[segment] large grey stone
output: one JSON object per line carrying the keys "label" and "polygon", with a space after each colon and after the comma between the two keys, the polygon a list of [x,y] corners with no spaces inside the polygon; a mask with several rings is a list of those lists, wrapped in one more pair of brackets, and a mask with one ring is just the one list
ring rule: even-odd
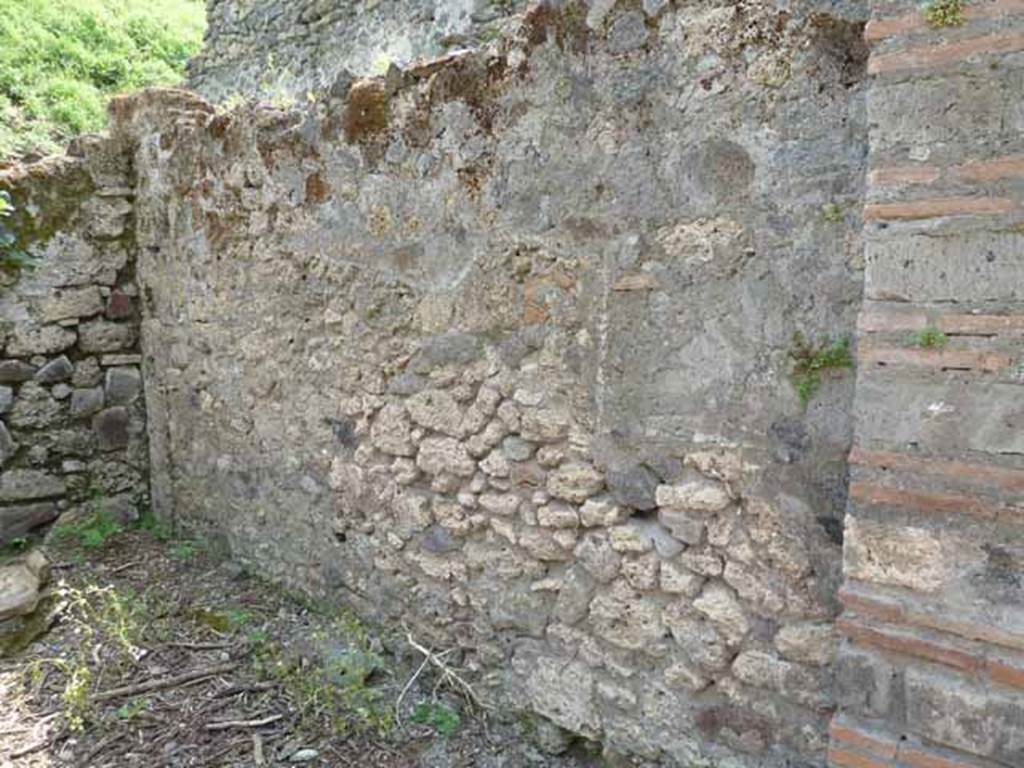
{"label": "large grey stone", "polygon": [[35,380],[44,384],[52,384],[68,380],[72,375],[74,368],[67,356],[63,355],[50,361],[38,370],[35,375]]}
{"label": "large grey stone", "polygon": [[70,412],[72,417],[79,418],[84,418],[93,415],[102,409],[104,405],[104,389],[101,387],[93,387],[85,389],[74,389],[71,395]]}
{"label": "large grey stone", "polygon": [[59,513],[57,506],[52,500],[34,503],[0,506],[0,547],[14,539],[24,536],[32,530],[55,519]]}
{"label": "large grey stone", "polygon": [[60,496],[66,492],[65,484],[62,478],[51,475],[45,471],[32,469],[11,469],[3,472],[0,476],[0,502],[18,502]]}
{"label": "large grey stone", "polygon": [[6,464],[14,455],[18,446],[4,422],[0,422],[0,466]]}
{"label": "large grey stone", "polygon": [[105,375],[104,396],[106,405],[128,405],[135,401],[142,392],[142,378],[138,369],[131,367],[113,367],[108,368]]}
{"label": "large grey stone", "polygon": [[30,614],[36,609],[41,596],[40,591],[49,578],[49,568],[45,558],[39,551],[33,551],[28,555],[15,561],[0,565],[0,622],[5,622],[10,619]]}
{"label": "large grey stone", "polygon": [[35,373],[35,367],[29,364],[19,360],[4,360],[0,362],[0,383],[5,384],[15,384],[27,381],[32,378]]}
{"label": "large grey stone", "polygon": [[96,437],[99,450],[104,451],[111,451],[127,446],[130,438],[129,428],[131,419],[129,411],[124,406],[116,406],[102,411],[93,418],[92,425]]}
{"label": "large grey stone", "polygon": [[606,473],[608,490],[612,497],[620,504],[643,511],[654,509],[657,505],[656,498],[656,489],[659,484],[659,479],[651,470],[641,464],[609,468]]}
{"label": "large grey stone", "polygon": [[33,355],[52,355],[63,351],[74,345],[77,337],[74,331],[55,325],[34,326],[18,325],[7,346],[7,354],[18,357]]}
{"label": "large grey stone", "polygon": [[79,325],[79,346],[83,352],[90,353],[112,352],[128,349],[135,345],[136,337],[136,331],[131,324],[113,322],[102,319],[97,319]]}

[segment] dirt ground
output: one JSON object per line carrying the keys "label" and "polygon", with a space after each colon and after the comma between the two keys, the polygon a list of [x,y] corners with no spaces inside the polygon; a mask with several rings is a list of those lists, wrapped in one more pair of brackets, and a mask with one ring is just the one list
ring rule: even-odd
{"label": "dirt ground", "polygon": [[97,530],[95,524],[49,540],[53,594],[45,615],[50,629],[12,658],[0,659],[0,768],[49,768],[55,766],[314,766],[469,768],[578,768],[610,764],[589,745],[573,744],[558,757],[539,751],[535,721],[496,717],[474,706],[451,657],[423,665],[425,656],[411,648],[403,660],[386,653],[380,640],[349,614],[329,614],[250,575],[192,541],[174,540],[160,530]]}

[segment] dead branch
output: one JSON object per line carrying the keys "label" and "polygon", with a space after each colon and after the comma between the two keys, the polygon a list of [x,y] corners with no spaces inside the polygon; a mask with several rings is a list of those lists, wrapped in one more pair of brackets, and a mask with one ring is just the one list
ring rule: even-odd
{"label": "dead branch", "polygon": [[231,663],[192,671],[179,675],[127,686],[112,689],[95,694],[92,698],[96,702],[106,701],[112,699],[146,692],[171,688],[186,684],[202,678],[228,673],[237,668],[237,664]]}
{"label": "dead branch", "polygon": [[282,719],[284,715],[276,714],[259,719],[251,720],[246,720],[226,721],[210,723],[205,726],[205,730],[214,731],[225,730],[235,728],[252,728],[264,726],[278,721]]}

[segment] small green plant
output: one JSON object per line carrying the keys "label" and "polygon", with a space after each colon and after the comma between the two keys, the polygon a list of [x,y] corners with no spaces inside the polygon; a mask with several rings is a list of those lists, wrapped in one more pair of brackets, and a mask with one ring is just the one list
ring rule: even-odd
{"label": "small green plant", "polygon": [[829,203],[822,206],[822,216],[823,220],[829,223],[840,223],[844,220],[841,207],[835,203]]}
{"label": "small green plant", "polygon": [[144,698],[136,698],[118,708],[115,713],[118,718],[123,721],[130,721],[135,719],[140,714],[148,709],[149,703],[148,699]]}
{"label": "small green plant", "polygon": [[446,739],[452,737],[459,727],[461,719],[458,713],[452,709],[440,703],[422,702],[415,706],[410,719],[415,723],[429,726],[438,734]]}
{"label": "small green plant", "polygon": [[123,525],[108,513],[102,510],[92,512],[78,520],[58,525],[54,531],[54,540],[59,543],[66,542],[73,540],[81,547],[92,550],[103,548],[111,538],[124,530]]}
{"label": "small green plant", "polygon": [[845,339],[826,341],[817,345],[811,345],[799,331],[794,337],[793,348],[790,352],[790,356],[793,361],[792,378],[802,405],[806,408],[822,385],[822,373],[830,370],[835,371],[852,368],[853,362],[849,348],[849,341]]}
{"label": "small green plant", "polygon": [[945,346],[948,339],[946,335],[935,326],[927,326],[915,335],[913,341],[916,346],[927,349],[936,349]]}
{"label": "small green plant", "polygon": [[157,519],[151,510],[147,509],[140,517],[137,526],[140,530],[147,532],[160,542],[169,542],[173,537],[173,530],[169,523]]}
{"label": "small green plant", "polygon": [[173,544],[170,550],[170,555],[175,559],[186,562],[195,558],[200,550],[200,542],[193,539],[184,539]]}
{"label": "small green plant", "polygon": [[964,0],[933,0],[924,8],[924,16],[929,25],[936,27],[946,27],[959,26],[965,23]]}
{"label": "small green plant", "polygon": [[62,666],[67,678],[61,697],[64,708],[64,714],[70,731],[82,731],[91,716],[92,709],[89,697],[89,692],[92,682],[92,672],[87,663],[80,658],[75,661],[64,661],[58,666]]}
{"label": "small green plant", "polygon": [[9,192],[5,190],[0,190],[0,268],[7,272],[16,274],[23,270],[30,270],[34,268],[35,264],[34,258],[24,251],[15,247],[18,239],[7,222],[13,215],[17,209]]}
{"label": "small green plant", "polygon": [[[368,637],[361,625],[355,628],[349,618],[344,615],[329,622],[309,635],[318,651],[312,659],[298,659],[286,658],[280,645],[268,641],[252,632],[250,636],[264,641],[253,646],[253,665],[258,675],[280,682],[300,719],[302,726],[311,730],[326,727],[339,734],[374,732],[385,736],[393,726],[393,711],[381,690],[373,685],[372,678],[384,668],[383,661],[370,647]],[[354,627],[357,633],[349,634]]]}

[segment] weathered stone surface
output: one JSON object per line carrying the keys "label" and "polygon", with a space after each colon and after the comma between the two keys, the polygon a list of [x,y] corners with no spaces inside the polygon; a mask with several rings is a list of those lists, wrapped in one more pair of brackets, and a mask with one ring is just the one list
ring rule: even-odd
{"label": "weathered stone surface", "polygon": [[40,470],[26,469],[10,469],[0,474],[0,502],[19,502],[60,496],[65,493],[65,484],[62,478],[57,477]]}
{"label": "weathered stone surface", "polygon": [[548,475],[547,490],[552,496],[578,504],[582,503],[588,498],[598,493],[604,486],[604,476],[592,465],[580,462],[572,462],[560,466]]}
{"label": "weathered stone surface", "polygon": [[40,312],[40,319],[47,323],[73,318],[86,318],[99,313],[103,310],[103,302],[98,286],[83,286],[76,288],[68,288],[58,289],[43,302]]}
{"label": "weathered stone surface", "polygon": [[431,430],[457,437],[462,435],[462,411],[450,392],[446,390],[426,390],[410,397],[406,402],[408,412],[413,421],[422,426]]}
{"label": "weathered stone surface", "polygon": [[664,671],[664,680],[667,685],[673,688],[680,688],[695,693],[705,689],[712,681],[706,676],[694,665],[682,662],[675,662]]}
{"label": "weathered stone surface", "polygon": [[98,362],[95,357],[88,357],[76,362],[74,372],[72,378],[72,385],[81,388],[95,387],[101,383],[103,375]]}
{"label": "weathered stone surface", "polygon": [[104,389],[101,387],[94,387],[86,389],[76,389],[72,391],[70,409],[71,416],[75,418],[84,418],[93,415],[103,408],[105,400]]}
{"label": "weathered stone surface", "polygon": [[712,513],[721,511],[730,504],[731,500],[725,488],[719,483],[709,480],[697,480],[675,485],[660,485],[656,491],[656,498],[658,506],[664,508],[702,513]]}
{"label": "weathered stone surface", "polygon": [[580,507],[579,516],[581,524],[586,527],[608,527],[619,524],[628,517],[628,511],[614,502],[609,498],[590,498]]}
{"label": "weathered stone surface", "polygon": [[[77,336],[75,332],[56,325],[50,325],[36,326],[19,324],[8,342],[6,351],[8,355],[15,356],[42,355],[52,355],[66,350],[75,344]],[[9,382],[16,379],[8,379]]]}
{"label": "weathered stone surface", "polygon": [[664,631],[661,619],[661,609],[657,602],[635,591],[626,582],[616,581],[596,595],[590,606],[590,619],[599,635],[613,645],[632,650],[640,650],[662,639]]}
{"label": "weathered stone surface", "polygon": [[675,602],[666,607],[662,617],[678,646],[687,658],[707,672],[718,672],[729,664],[730,654],[725,640],[711,624],[698,615],[691,612],[686,602]]}
{"label": "weathered stone surface", "polygon": [[611,468],[606,472],[608,489],[612,498],[622,505],[643,511],[654,509],[657,505],[656,496],[656,489],[659,484],[657,476],[649,469],[642,465],[633,465],[627,467]]}
{"label": "weathered stone surface", "polygon": [[36,503],[20,504],[0,507],[0,547],[14,539],[24,536],[32,530],[53,520],[58,516],[58,510],[56,504],[50,501]]}
{"label": "weathered stone surface", "polygon": [[730,645],[735,646],[742,642],[750,627],[745,611],[732,590],[720,582],[712,581],[705,586],[700,595],[693,603],[694,608],[705,616],[722,634]]}
{"label": "weathered stone surface", "polygon": [[388,403],[378,414],[371,427],[370,438],[373,445],[382,452],[397,456],[415,456],[416,450],[411,439],[411,425],[405,407],[399,403]]}
{"label": "weathered stone surface", "polygon": [[0,383],[7,384],[17,384],[29,380],[34,376],[36,368],[28,363],[18,360],[4,360],[0,362]]}
{"label": "weathered stone surface", "polygon": [[425,438],[421,444],[416,458],[417,466],[423,471],[432,475],[436,475],[445,472],[461,477],[469,477],[475,472],[475,465],[463,445],[453,438],[441,437]]}
{"label": "weathered stone surface", "polygon": [[131,419],[129,411],[124,406],[117,406],[100,411],[92,420],[92,428],[97,440],[99,451],[110,451],[125,447],[128,443],[130,438],[129,428]]}
{"label": "weathered stone surface", "polygon": [[776,634],[773,642],[782,657],[807,664],[826,665],[834,658],[836,642],[834,630],[831,624],[819,623],[802,623],[782,627]]}
{"label": "weathered stone surface", "polygon": [[550,657],[531,659],[517,656],[512,665],[520,668],[526,680],[526,690],[532,704],[536,711],[561,726],[577,733],[592,733],[598,727],[599,721],[594,699],[594,680],[592,671],[582,662]]}
{"label": "weathered stone surface", "polygon": [[575,549],[574,555],[594,578],[601,583],[608,583],[618,575],[621,565],[621,557],[612,547],[604,536],[592,534],[585,534]]}
{"label": "weathered stone surface", "polygon": [[51,426],[60,419],[62,409],[60,404],[53,399],[48,389],[35,382],[27,382],[20,387],[18,394],[7,418],[9,424],[13,427],[21,429],[40,429]]}
{"label": "weathered stone surface", "polygon": [[44,556],[36,550],[25,557],[18,560],[0,565],[0,622],[5,622],[10,619],[31,614],[36,608],[41,597],[40,591],[49,578],[49,568]]}
{"label": "weathered stone surface", "polygon": [[501,448],[506,458],[512,461],[528,461],[533,455],[536,448],[533,444],[515,435],[510,435],[503,440],[501,444]]}
{"label": "weathered stone surface", "polygon": [[32,378],[36,370],[34,366],[19,360],[5,360],[0,362],[0,383],[7,384],[17,384],[28,380]]}
{"label": "weathered stone surface", "polygon": [[0,386],[0,414],[7,413],[12,405],[14,400],[14,390],[8,386]]}
{"label": "weathered stone surface", "polygon": [[7,463],[14,455],[17,449],[17,444],[4,423],[0,421],[0,467]]}
{"label": "weathered stone surface", "polygon": [[848,576],[866,581],[907,587],[925,592],[934,592],[948,582],[956,561],[951,552],[945,551],[937,531],[922,528],[894,525],[848,516],[846,523],[844,554],[844,568]]}
{"label": "weathered stone surface", "polygon": [[660,508],[658,515],[659,522],[669,530],[675,538],[688,545],[697,546],[701,544],[704,538],[705,526],[704,516],[684,509]]}
{"label": "weathered stone surface", "polygon": [[907,724],[913,731],[935,741],[967,752],[996,760],[1007,765],[1015,765],[1024,755],[1024,703],[1020,696],[1008,690],[984,688],[969,680],[929,669],[910,668],[906,672]]}
{"label": "weathered stone surface", "polygon": [[36,373],[34,377],[37,382],[44,384],[52,384],[68,380],[71,376],[73,372],[73,365],[67,356],[63,355],[50,361],[39,369]]}
{"label": "weathered stone surface", "polygon": [[107,405],[127,405],[133,403],[142,393],[142,378],[138,369],[130,367],[112,367],[107,369],[105,376],[104,393],[104,400]]}
{"label": "weathered stone surface", "polygon": [[675,562],[670,561],[662,564],[660,570],[660,583],[662,591],[671,594],[680,594],[690,597],[696,596],[705,580],[702,576],[694,573]]}
{"label": "weathered stone surface", "polygon": [[131,348],[136,342],[137,332],[131,324],[111,322],[103,319],[97,319],[79,325],[79,347],[83,352],[90,353],[113,352]]}

